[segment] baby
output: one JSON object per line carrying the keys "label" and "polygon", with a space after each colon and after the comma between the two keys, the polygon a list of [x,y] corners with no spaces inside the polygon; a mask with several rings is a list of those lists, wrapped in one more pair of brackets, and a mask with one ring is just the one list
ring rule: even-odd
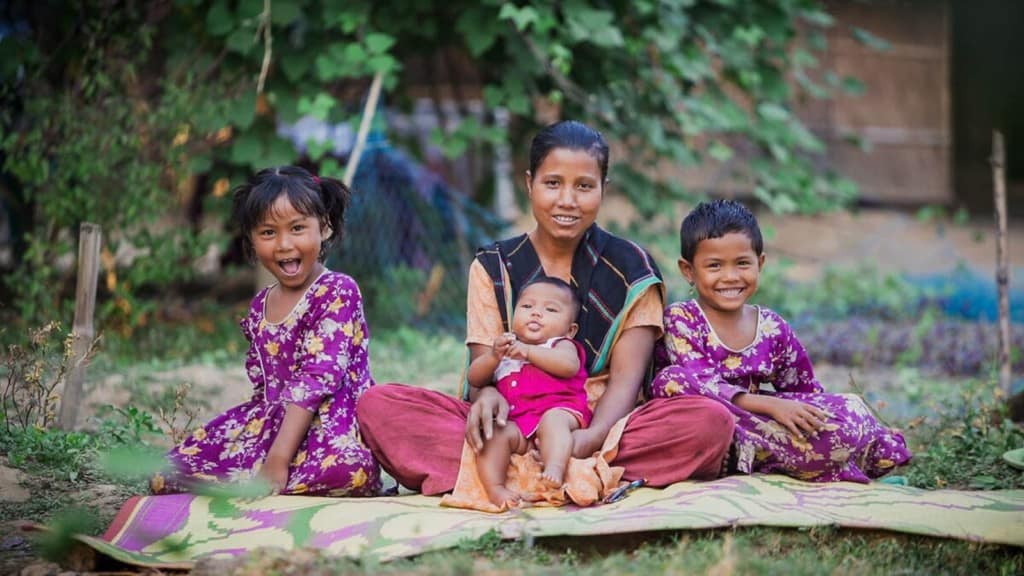
{"label": "baby", "polygon": [[592,415],[588,406],[584,384],[587,377],[584,348],[572,339],[579,328],[575,321],[580,305],[578,298],[569,284],[557,278],[539,277],[522,288],[512,319],[512,334],[504,334],[495,339],[490,353],[479,356],[470,364],[468,378],[470,384],[478,388],[496,383],[497,389],[509,403],[509,421],[487,440],[478,458],[478,472],[492,502],[497,506],[518,504],[523,496],[504,487],[510,455],[527,453],[531,440],[539,449],[543,466],[543,479],[555,486],[562,485],[573,447],[573,431],[588,426]]}

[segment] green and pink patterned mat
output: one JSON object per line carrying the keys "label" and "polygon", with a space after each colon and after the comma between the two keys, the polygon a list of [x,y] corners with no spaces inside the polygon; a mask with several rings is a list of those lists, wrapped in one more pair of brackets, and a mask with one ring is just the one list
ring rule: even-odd
{"label": "green and pink patterned mat", "polygon": [[292,496],[269,497],[255,500],[223,499],[188,494],[134,498],[126,503],[103,538],[79,536],[80,540],[101,553],[130,564],[162,568],[189,568],[197,559],[236,555],[260,547],[296,548],[313,547],[338,555],[386,560],[451,547],[496,529],[504,538],[586,535],[758,525],[788,527],[834,526],[883,530],[1019,546],[1024,546],[1024,490],[982,491],[926,490],[882,484],[812,484],[780,476],[734,476],[709,483],[683,482],[664,489],[639,489],[618,503],[587,508],[535,508],[492,514],[439,507],[440,498],[417,495],[359,499],[338,499]]}

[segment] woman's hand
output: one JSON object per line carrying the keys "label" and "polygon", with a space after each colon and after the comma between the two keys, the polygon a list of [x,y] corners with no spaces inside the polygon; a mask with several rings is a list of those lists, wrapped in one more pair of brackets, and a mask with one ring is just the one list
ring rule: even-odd
{"label": "woman's hand", "polygon": [[272,495],[280,494],[286,487],[289,475],[289,469],[287,461],[270,454],[265,460],[258,473],[259,478],[268,484]]}
{"label": "woman's hand", "polygon": [[495,425],[503,426],[507,424],[509,405],[505,398],[494,387],[485,387],[480,389],[476,401],[472,404],[467,418],[466,431],[466,440],[474,451],[478,453],[483,449],[485,440],[489,440],[493,435]]}
{"label": "woman's hand", "polygon": [[755,394],[744,394],[734,401],[736,405],[751,412],[762,414],[768,416],[785,427],[796,437],[816,436],[818,431],[824,426],[828,416],[824,411],[812,405],[797,401]]}
{"label": "woman's hand", "polygon": [[573,451],[572,456],[579,459],[584,459],[591,456],[600,449],[604,442],[605,438],[594,430],[589,428],[580,428],[572,431],[573,443]]}

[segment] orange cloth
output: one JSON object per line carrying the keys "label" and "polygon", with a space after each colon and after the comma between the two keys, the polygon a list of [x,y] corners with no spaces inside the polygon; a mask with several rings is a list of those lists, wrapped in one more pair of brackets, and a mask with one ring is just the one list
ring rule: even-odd
{"label": "orange cloth", "polygon": [[[601,449],[592,456],[584,459],[570,458],[564,485],[553,489],[541,479],[542,465],[532,453],[511,456],[505,487],[524,496],[522,507],[533,506],[547,506],[556,507],[572,502],[579,506],[589,506],[597,503],[622,484],[623,467],[608,465],[617,456],[619,440],[628,420],[628,415],[621,419],[612,427]],[[441,506],[497,513],[508,511],[507,505],[496,506],[489,499],[478,473],[476,453],[464,442],[458,476],[453,492],[442,497]]]}

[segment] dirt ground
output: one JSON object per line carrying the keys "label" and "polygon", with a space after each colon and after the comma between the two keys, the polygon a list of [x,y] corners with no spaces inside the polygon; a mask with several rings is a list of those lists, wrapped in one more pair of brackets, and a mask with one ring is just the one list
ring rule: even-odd
{"label": "dirt ground", "polygon": [[[860,208],[853,211],[808,216],[794,215],[779,216],[766,212],[757,214],[761,228],[772,232],[766,236],[766,252],[770,258],[785,257],[795,265],[787,271],[796,280],[813,280],[825,266],[852,267],[870,263],[882,271],[914,276],[951,273],[964,268],[985,278],[994,278],[996,255],[994,218],[985,216],[972,217],[966,222],[956,223],[947,217],[919,217],[917,211],[874,208]],[[1011,268],[1011,282],[1018,287],[1024,280],[1024,220],[1008,222],[1008,252]],[[598,221],[605,225],[614,222],[623,225],[636,219],[635,211],[621,196],[607,197]],[[533,226],[529,215],[524,215],[516,222],[523,232]]]}
{"label": "dirt ground", "polygon": [[[993,219],[978,218],[962,224],[955,224],[946,219],[921,220],[915,214],[877,209],[863,209],[855,213],[842,212],[820,216],[758,216],[764,225],[775,229],[775,237],[768,240],[766,250],[788,258],[796,264],[790,272],[797,279],[812,279],[826,265],[842,267],[871,263],[883,271],[918,276],[953,273],[959,270],[966,269],[981,277],[993,279],[995,275],[996,241]],[[1009,222],[1008,239],[1008,252],[1011,268],[1011,283],[1019,287],[1024,278],[1024,221]]]}

